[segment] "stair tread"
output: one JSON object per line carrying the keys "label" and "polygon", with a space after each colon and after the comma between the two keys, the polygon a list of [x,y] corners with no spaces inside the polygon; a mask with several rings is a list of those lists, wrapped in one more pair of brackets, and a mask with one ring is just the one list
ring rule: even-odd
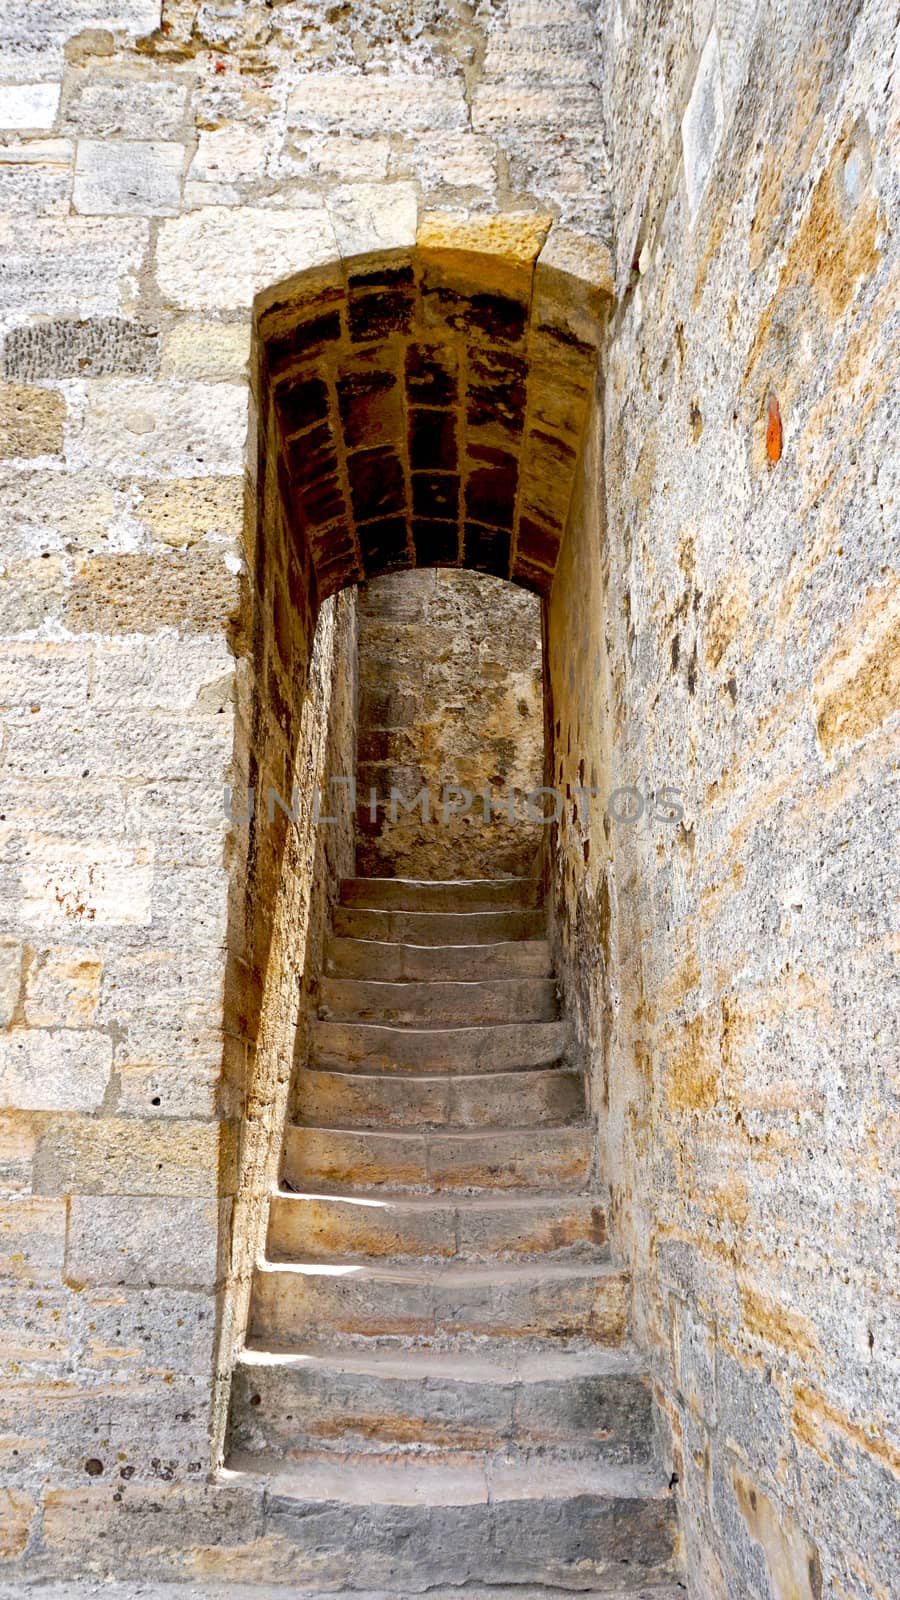
{"label": "stair tread", "polygon": [[538,1460],[475,1456],[466,1458],[456,1451],[446,1460],[416,1458],[407,1454],[372,1457],[347,1454],[336,1459],[312,1453],[291,1458],[235,1453],[220,1475],[227,1482],[266,1479],[271,1493],[305,1502],[338,1502],[348,1504],[450,1506],[538,1500],[560,1500],[590,1496],[597,1499],[662,1500],[671,1498],[667,1479],[653,1467],[607,1464],[546,1453]]}
{"label": "stair tread", "polygon": [[565,1261],[530,1258],[524,1262],[493,1261],[479,1262],[428,1259],[414,1264],[385,1264],[379,1259],[368,1258],[354,1261],[343,1256],[339,1259],[296,1259],[258,1262],[257,1271],[263,1275],[287,1274],[335,1279],[347,1278],[355,1282],[390,1283],[448,1287],[463,1287],[490,1284],[519,1284],[537,1279],[562,1283],[587,1277],[620,1279],[627,1276],[625,1269],[608,1260]]}
{"label": "stair tread", "polygon": [[439,1123],[417,1127],[401,1125],[389,1128],[370,1128],[331,1124],[290,1123],[286,1133],[296,1132],[302,1134],[313,1132],[365,1138],[371,1143],[405,1140],[451,1140],[455,1142],[469,1143],[474,1147],[486,1140],[513,1134],[530,1136],[535,1139],[560,1138],[565,1135],[578,1136],[590,1131],[591,1124],[583,1117],[571,1122],[545,1125],[525,1124],[507,1124],[500,1127],[479,1126]]}
{"label": "stair tread", "polygon": [[[564,1076],[580,1076],[578,1069],[562,1060],[543,1067],[508,1067],[490,1068],[476,1074],[442,1072],[438,1070],[427,1072],[410,1071],[403,1074],[400,1081],[405,1085],[413,1086],[421,1082],[431,1083],[444,1081],[458,1085],[483,1085],[495,1080],[506,1080],[524,1077],[533,1078],[549,1074]],[[305,1067],[300,1070],[300,1079],[307,1075],[345,1077],[354,1077],[364,1082],[369,1079],[381,1082],[387,1079],[395,1082],[398,1075],[387,1071],[380,1071],[365,1063],[359,1066],[341,1066]]]}
{"label": "stair tread", "polygon": [[555,1348],[519,1352],[498,1347],[493,1353],[452,1350],[378,1348],[371,1351],[310,1345],[295,1346],[278,1341],[252,1341],[237,1360],[244,1367],[307,1370],[311,1367],[349,1374],[416,1381],[426,1378],[478,1383],[546,1383],[591,1376],[646,1377],[648,1367],[633,1347],[612,1348],[597,1346],[582,1350],[561,1351]]}
{"label": "stair tread", "polygon": [[415,1024],[403,1024],[354,1019],[314,1018],[313,1028],[318,1031],[337,1026],[363,1030],[372,1034],[389,1034],[409,1038],[419,1034],[425,1039],[433,1039],[436,1033],[447,1033],[459,1038],[462,1043],[464,1037],[486,1032],[498,1034],[515,1030],[555,1030],[560,1033],[565,1033],[566,1023],[561,1019],[552,1019],[544,1021],[515,1021],[471,1024],[448,1022],[441,1022],[432,1027]]}
{"label": "stair tread", "polygon": [[[507,951],[549,946],[546,936],[540,935],[498,940],[494,944],[486,943],[469,944],[453,940],[444,945],[427,944],[423,945],[411,940],[386,941],[359,935],[332,935],[330,943],[363,947],[369,952],[377,949],[390,952],[407,950],[436,957],[442,952],[454,952],[458,951],[477,952],[479,958],[489,959],[491,951]],[[437,913],[403,913],[407,915],[434,917]],[[469,913],[474,916],[482,917],[491,913]],[[356,908],[378,910],[380,908]],[[455,916],[460,913],[449,913]]]}
{"label": "stair tread", "polygon": [[602,1186],[581,1192],[558,1192],[535,1190],[505,1191],[486,1191],[483,1195],[437,1191],[426,1193],[398,1191],[395,1201],[386,1196],[386,1187],[379,1187],[377,1196],[370,1187],[335,1186],[334,1188],[319,1187],[314,1190],[278,1189],[275,1194],[279,1200],[313,1201],[317,1200],[344,1201],[363,1206],[370,1195],[373,1208],[384,1209],[390,1206],[428,1210],[511,1210],[525,1207],[532,1208],[543,1205],[556,1208],[567,1206],[578,1200],[583,1200],[601,1207],[609,1206],[609,1192]]}
{"label": "stair tread", "polygon": [[473,886],[479,888],[490,886],[533,886],[539,881],[533,877],[522,875],[512,875],[496,877],[440,879],[423,879],[383,876],[360,876],[342,880],[342,886],[398,884],[404,887],[441,890]]}

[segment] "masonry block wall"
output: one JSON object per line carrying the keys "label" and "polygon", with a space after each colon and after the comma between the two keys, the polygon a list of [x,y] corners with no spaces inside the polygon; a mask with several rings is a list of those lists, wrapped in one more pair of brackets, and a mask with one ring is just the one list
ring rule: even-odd
{"label": "masonry block wall", "polygon": [[[585,484],[550,603],[568,618],[568,635],[550,659],[563,777],[577,782],[576,756],[605,794],[630,786],[645,798],[640,821],[568,818],[560,833],[556,878],[561,954],[586,1053],[590,1053],[618,1243],[633,1263],[636,1332],[653,1356],[685,1506],[691,1580],[703,1599],[890,1595],[899,1571],[895,1209],[884,1179],[894,1160],[889,867],[898,817],[890,780],[897,730],[897,350],[898,56],[892,8],[875,3],[775,10],[767,5],[608,8],[603,47],[615,193],[617,302],[609,331],[604,418],[605,519]],[[681,790],[681,821],[655,820],[652,796],[668,783]],[[601,728],[588,710],[595,684],[607,697]]]}
{"label": "masonry block wall", "polygon": [[[0,1345],[6,1379],[0,1435],[0,1558],[4,1577],[87,1571],[129,1577],[232,1572],[235,1549],[258,1532],[258,1503],[207,1479],[218,1458],[229,1364],[283,1113],[300,1005],[334,878],[349,869],[349,822],[325,845],[311,826],[316,784],[353,761],[353,604],[340,598],[324,609],[288,538],[288,504],[252,346],[255,296],[287,279],[360,252],[413,245],[423,212],[526,215],[534,250],[514,267],[525,287],[552,222],[606,244],[609,214],[591,7],[516,0],[475,13],[433,8],[423,29],[405,6],[354,6],[352,28],[327,8],[137,0],[0,4],[0,490],[3,500],[0,600],[0,998],[0,1231],[4,1272]],[[266,812],[269,785],[290,805],[297,784],[297,823]],[[242,821],[251,786],[258,806],[252,823]]]}
{"label": "masonry block wall", "polygon": [[[340,300],[334,361],[358,359],[351,300],[486,357],[497,293],[533,312],[500,330],[486,380],[466,366],[466,476],[450,516],[416,508],[412,446],[388,401],[383,448],[399,457],[405,561],[448,558],[519,577],[547,598],[555,765],[570,793],[557,836],[558,936],[567,989],[591,1071],[618,1250],[632,1264],[635,1335],[653,1352],[697,1599],[887,1595],[898,1571],[886,871],[896,592],[897,77],[893,12],[883,1],[650,7],[500,0],[471,9],[365,3],[351,10],[189,0],[2,0],[0,4],[0,1573],[251,1578],[292,1550],[261,1550],[259,1499],[210,1478],[218,1458],[231,1352],[241,1320],[309,980],[333,885],[352,857],[351,818],[324,842],[313,826],[313,792],[353,759],[353,603],[327,593],[383,566],[398,512],[356,506],[335,364],[321,375],[353,523],[328,579],[309,529],[338,525],[337,499],[293,494],[287,429],[254,328],[295,334],[299,283]],[[555,316],[553,284],[569,274],[617,294],[568,543],[560,525],[593,386],[596,294],[587,314]],[[682,791],[678,825],[578,816],[576,786]],[[524,351],[540,380],[524,399],[512,379]],[[386,328],[399,382],[420,378]]]}
{"label": "masonry block wall", "polygon": [[[544,828],[529,815],[526,798],[543,783],[543,674],[540,600],[519,587],[479,573],[427,568],[373,580],[359,590],[359,747],[356,868],[361,875],[444,879],[536,874]],[[394,788],[409,804],[423,787],[429,792],[429,815],[389,801]],[[513,794],[512,818],[503,802]],[[373,819],[370,795],[374,789],[377,802]],[[473,800],[450,792],[463,788]],[[447,785],[446,813],[440,804]]]}

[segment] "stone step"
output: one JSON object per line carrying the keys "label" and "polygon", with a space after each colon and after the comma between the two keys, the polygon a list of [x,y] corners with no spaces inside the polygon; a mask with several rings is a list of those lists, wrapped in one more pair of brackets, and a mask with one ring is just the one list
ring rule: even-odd
{"label": "stone step", "polygon": [[565,1251],[570,1257],[600,1259],[608,1256],[607,1203],[605,1194],[535,1194],[523,1191],[472,1196],[451,1194],[382,1196],[348,1190],[338,1193],[275,1193],[270,1202],[267,1254],[270,1260],[289,1259],[464,1257],[470,1260],[516,1257]]}
{"label": "stone step", "polygon": [[441,1585],[474,1585],[479,1598],[503,1585],[547,1584],[570,1595],[599,1588],[602,1593],[634,1596],[644,1586],[669,1582],[675,1577],[678,1540],[676,1502],[658,1473],[643,1467],[595,1465],[546,1457],[543,1461],[470,1460],[424,1461],[402,1455],[385,1460],[299,1457],[288,1463],[234,1453],[220,1478],[227,1483],[265,1492],[262,1548],[292,1546],[291,1571],[295,1585],[384,1589],[395,1600],[407,1585],[418,1594]]}
{"label": "stone step", "polygon": [[[504,978],[475,981],[445,980],[402,982],[325,977],[319,982],[318,1017],[325,1019],[372,1021],[388,1024],[412,1024],[421,1027],[450,1023],[483,1024],[552,1021],[558,1017],[557,983],[551,978]],[[491,971],[486,961],[481,970]]]}
{"label": "stone step", "polygon": [[531,1262],[487,1265],[427,1264],[406,1266],[342,1262],[260,1263],[254,1274],[249,1331],[252,1342],[301,1344],[349,1336],[382,1339],[415,1339],[425,1343],[476,1338],[587,1340],[600,1344],[619,1345],[626,1334],[628,1275],[606,1262]]}
{"label": "stone step", "polygon": [[538,909],[507,909],[464,913],[366,909],[338,904],[334,910],[333,931],[339,937],[385,941],[397,941],[418,945],[453,945],[492,944],[500,941],[542,939],[546,931],[545,911]]}
{"label": "stone step", "polygon": [[304,1127],[293,1123],[286,1132],[283,1170],[285,1178],[294,1189],[329,1187],[450,1190],[455,1189],[585,1189],[591,1173],[593,1139],[590,1126],[573,1124],[560,1127],[487,1129],[445,1128],[413,1132]]}
{"label": "stone step", "polygon": [[577,1121],[585,1116],[585,1098],[582,1074],[572,1069],[558,1067],[546,1070],[419,1077],[407,1074],[339,1072],[312,1070],[301,1072],[297,1079],[298,1121],[306,1126],[372,1130],[446,1124],[476,1127],[542,1126]]}
{"label": "stone step", "polygon": [[313,1019],[310,1031],[310,1066],[319,1069],[342,1069],[361,1068],[371,1071],[405,1071],[422,1074],[492,1072],[553,1066],[564,1056],[568,1037],[564,1021],[472,1025],[468,1027],[405,1028],[366,1022],[333,1021]]}
{"label": "stone step", "polygon": [[381,878],[344,879],[340,887],[341,904],[379,910],[403,910],[419,912],[467,912],[503,909],[533,909],[542,906],[543,895],[539,881],[533,878],[427,881]]}
{"label": "stone step", "polygon": [[255,1348],[245,1350],[235,1368],[230,1431],[231,1449],[284,1456],[324,1449],[346,1452],[384,1452],[407,1446],[434,1451],[558,1449],[569,1456],[590,1451],[591,1458],[622,1463],[650,1462],[652,1447],[652,1404],[649,1380],[633,1352],[595,1347],[586,1351],[549,1351],[517,1357],[515,1345],[497,1351],[459,1354],[440,1351],[350,1350]]}
{"label": "stone step", "polygon": [[326,950],[326,970],[329,975],[392,982],[423,982],[438,980],[470,982],[481,980],[487,972],[493,978],[547,978],[553,975],[552,958],[549,942],[542,938],[473,945],[420,945],[361,938],[332,938]]}

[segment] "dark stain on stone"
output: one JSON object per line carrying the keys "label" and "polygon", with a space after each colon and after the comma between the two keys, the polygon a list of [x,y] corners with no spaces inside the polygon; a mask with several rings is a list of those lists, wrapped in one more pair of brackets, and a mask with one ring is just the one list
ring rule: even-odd
{"label": "dark stain on stone", "polygon": [[447,519],[456,516],[458,509],[460,480],[456,474],[435,472],[431,473],[412,473],[413,512],[417,517]]}
{"label": "dark stain on stone", "polygon": [[456,357],[452,350],[438,346],[422,346],[412,345],[407,348],[405,364],[406,383],[410,399],[420,404],[446,407],[455,403],[457,395]]}
{"label": "dark stain on stone", "polygon": [[688,664],[686,680],[689,694],[693,695],[695,693],[697,677],[697,647],[695,642],[692,650],[690,659]]}
{"label": "dark stain on stone", "polygon": [[403,511],[405,504],[405,490],[403,466],[399,456],[389,448],[359,452],[351,457],[348,463],[352,503],[355,516],[361,522],[380,516]]}
{"label": "dark stain on stone", "polygon": [[384,338],[393,333],[409,333],[412,328],[414,313],[414,300],[412,290],[401,288],[378,293],[372,292],[362,295],[351,295],[348,304],[348,316],[350,336],[353,343],[366,343]]}
{"label": "dark stain on stone", "polygon": [[277,392],[277,402],[283,430],[286,435],[301,432],[326,418],[328,411],[328,389],[321,378],[310,378],[293,384],[282,385]]}
{"label": "dark stain on stone", "polygon": [[413,471],[436,469],[451,471],[455,469],[457,461],[456,420],[453,412],[436,410],[414,409],[411,414],[409,436],[410,464]]}

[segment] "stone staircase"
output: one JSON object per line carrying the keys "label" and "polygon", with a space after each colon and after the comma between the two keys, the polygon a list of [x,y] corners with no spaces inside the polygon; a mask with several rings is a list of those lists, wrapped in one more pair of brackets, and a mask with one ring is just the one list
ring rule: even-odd
{"label": "stone staircase", "polygon": [[248,1345],[233,1374],[229,1474],[265,1483],[268,1529],[298,1544],[297,1581],[324,1588],[380,1589],[396,1596],[449,1586],[453,1594],[594,1592],[666,1600],[678,1593],[676,1506],[653,1456],[652,1400],[646,1373],[626,1339],[628,1280],[609,1256],[604,1192],[596,1180],[581,1076],[569,1066],[538,885],[530,880],[436,883],[375,879],[344,882],[320,987],[309,1062],[299,1081],[300,1122],[287,1129],[281,1186],[272,1199],[266,1256],[254,1275]]}

